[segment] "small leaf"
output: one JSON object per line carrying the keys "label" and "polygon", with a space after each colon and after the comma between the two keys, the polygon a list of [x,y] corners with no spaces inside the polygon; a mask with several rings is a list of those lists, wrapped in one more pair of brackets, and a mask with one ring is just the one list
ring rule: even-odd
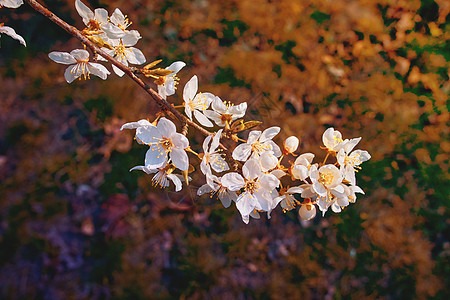
{"label": "small leaf", "polygon": [[159,59],[161,60],[157,60],[150,63],[145,66],[145,67],[143,68],[147,70],[152,68],[161,62],[163,60]]}
{"label": "small leaf", "polygon": [[250,129],[260,125],[263,122],[257,121],[253,121],[243,122],[242,120],[234,122],[231,126],[231,131],[234,132],[239,132],[241,131]]}

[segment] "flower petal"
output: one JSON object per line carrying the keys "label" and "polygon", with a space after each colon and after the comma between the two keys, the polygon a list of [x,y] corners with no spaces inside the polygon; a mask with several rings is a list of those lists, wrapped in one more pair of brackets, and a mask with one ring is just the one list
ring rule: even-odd
{"label": "flower petal", "polygon": [[232,191],[237,191],[241,189],[245,184],[245,181],[243,177],[239,174],[235,172],[231,172],[222,176],[221,180],[221,184],[227,188]]}
{"label": "flower petal", "polygon": [[179,149],[175,148],[174,147],[170,153],[170,157],[172,161],[176,168],[181,169],[179,170],[184,171],[188,170],[189,166],[189,160],[186,151]]}
{"label": "flower petal", "polygon": [[175,124],[171,121],[164,117],[161,117],[157,124],[157,128],[160,133],[163,137],[170,138],[172,134],[176,133],[176,128]]}
{"label": "flower petal", "polygon": [[77,65],[78,67],[77,63],[76,65],[69,66],[66,70],[64,74],[64,76],[67,82],[70,83],[71,83],[76,79],[81,76],[81,74],[77,69]]}
{"label": "flower petal", "polygon": [[127,129],[135,129],[139,127],[151,125],[151,124],[148,120],[144,119],[142,119],[136,122],[130,122],[123,125],[122,126],[120,130]]}
{"label": "flower petal", "polygon": [[227,112],[227,108],[226,106],[219,97],[216,96],[213,100],[212,103],[212,109],[216,112],[220,114],[223,114]]}
{"label": "flower petal", "polygon": [[189,102],[189,101],[193,100],[197,92],[198,88],[198,79],[196,75],[194,75],[186,84],[183,91],[183,98],[185,102]]}
{"label": "flower petal", "polygon": [[233,159],[240,161],[246,161],[250,155],[251,153],[252,148],[250,144],[245,143],[237,146],[234,150],[232,154]]}
{"label": "flower petal", "polygon": [[181,61],[177,61],[173,63],[168,67],[165,69],[169,70],[174,72],[168,76],[172,76],[179,72],[185,65],[186,67],[186,63],[185,63]]}
{"label": "flower petal", "polygon": [[54,61],[61,64],[76,64],[77,62],[75,58],[70,54],[66,52],[59,52],[55,51],[48,54],[49,58]]}
{"label": "flower petal", "polygon": [[259,139],[260,142],[262,143],[268,140],[270,140],[274,137],[280,132],[281,128],[276,126],[268,128],[267,129],[263,131]]}
{"label": "flower petal", "polygon": [[175,191],[177,192],[181,190],[182,188],[182,183],[180,179],[174,174],[168,174],[167,177],[174,183],[175,187]]}
{"label": "flower petal", "polygon": [[84,23],[87,25],[91,19],[94,19],[94,14],[92,11],[92,10],[79,0],[76,0],[75,3],[75,7],[77,11],[82,18]]}
{"label": "flower petal", "polygon": [[153,144],[155,145],[151,145],[149,149],[146,153],[145,160],[145,166],[148,168],[154,169],[164,167],[167,162],[167,155],[164,150],[160,145],[161,144]]}
{"label": "flower petal", "polygon": [[198,122],[202,125],[206,127],[213,127],[213,125],[209,119],[199,111],[198,110],[194,110],[194,115]]}
{"label": "flower petal", "polygon": [[106,80],[108,75],[111,73],[102,65],[98,63],[88,63],[87,66],[89,72],[99,77],[104,80]]}

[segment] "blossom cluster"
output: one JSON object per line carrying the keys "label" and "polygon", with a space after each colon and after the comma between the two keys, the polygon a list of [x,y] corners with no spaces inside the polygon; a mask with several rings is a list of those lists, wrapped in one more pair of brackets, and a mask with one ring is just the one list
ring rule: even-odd
{"label": "blossom cluster", "polygon": [[[103,8],[98,8],[93,11],[79,0],[75,0],[75,7],[86,27],[82,32],[87,38],[96,44],[109,55],[127,67],[130,64],[141,65],[147,61],[142,51],[134,47],[141,37],[137,30],[127,30],[131,23],[127,17],[117,7],[109,17],[107,10]],[[107,68],[98,63],[89,61],[89,52],[83,49],[75,49],[69,53],[56,51],[49,54],[49,58],[58,63],[70,65],[66,70],[64,75],[67,82],[70,83],[77,79],[88,79],[91,73],[105,80],[110,73]],[[112,69],[118,76],[122,77],[125,73],[113,64]],[[108,60],[98,54],[95,60],[104,61]]]}
{"label": "blossom cluster", "polygon": [[[121,129],[136,129],[135,138],[138,143],[148,146],[143,165],[135,166],[130,170],[140,170],[152,175],[152,184],[167,189],[172,181],[176,191],[180,191],[191,179],[188,174],[196,168],[190,163],[188,153],[193,154],[206,181],[197,191],[198,197],[207,194],[218,198],[227,209],[233,202],[241,215],[243,222],[248,223],[251,218],[259,218],[261,213],[267,213],[267,218],[279,204],[284,212],[297,208],[301,220],[309,220],[315,217],[317,208],[324,214],[330,209],[337,213],[356,200],[356,193],[365,193],[356,183],[356,172],[361,169],[361,164],[372,157],[366,150],[353,150],[362,138],[342,139],[341,132],[329,127],[323,134],[322,138],[326,155],[322,162],[314,162],[315,153],[296,153],[301,140],[295,136],[287,137],[281,147],[273,140],[280,132],[280,127],[274,126],[261,131],[251,130],[246,139],[241,138],[243,132],[259,126],[261,122],[243,120],[247,110],[247,103],[234,104],[222,100],[211,92],[198,92],[198,77],[194,75],[184,86],[181,105],[170,107],[184,109],[185,118],[179,120],[185,125],[194,125],[207,135],[203,142],[202,152],[198,153],[192,149],[186,136],[187,130],[179,133],[174,123],[159,113],[154,121],[141,120],[124,124]],[[145,63],[146,59],[142,51],[134,47],[141,37],[137,30],[128,30],[131,22],[117,7],[110,16],[104,8],[98,8],[93,11],[79,0],[75,0],[75,7],[86,27],[80,32],[105,53],[125,66],[129,64],[138,65]],[[99,63],[89,61],[89,52],[84,49],[76,49],[69,52],[52,52],[48,55],[54,62],[69,65],[64,75],[68,84],[79,78],[87,79],[92,74],[105,80],[110,73],[106,67]],[[178,73],[186,64],[180,60],[163,69],[155,68],[159,60],[150,63],[142,68],[134,68],[133,73],[154,79],[160,97],[165,100],[176,93],[176,87],[179,82]],[[23,39],[10,28],[0,24],[0,32],[8,34],[25,45]],[[0,6],[15,8],[22,4],[22,0],[0,0]],[[119,76],[124,76],[124,71],[113,64],[112,69]],[[95,60],[108,61],[94,52]],[[336,160],[332,163],[328,162],[329,157]],[[217,128],[210,132],[204,128]]]}
{"label": "blossom cluster", "polygon": [[[18,40],[22,45],[26,46],[26,43],[22,36],[18,35],[13,28],[4,25],[4,23],[0,23],[0,34],[4,34],[8,35],[14,39]],[[23,3],[23,0],[0,0],[0,8],[3,7],[12,8],[16,8],[20,7]]]}

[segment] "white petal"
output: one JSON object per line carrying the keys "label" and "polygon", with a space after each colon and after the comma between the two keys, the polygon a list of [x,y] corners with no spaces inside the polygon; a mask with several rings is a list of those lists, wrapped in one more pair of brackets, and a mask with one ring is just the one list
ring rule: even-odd
{"label": "white petal", "polygon": [[270,170],[275,168],[278,164],[278,159],[270,152],[265,152],[259,158],[261,166],[261,170],[264,172],[266,172]]}
{"label": "white petal", "polygon": [[278,169],[271,171],[271,173],[269,173],[277,177],[278,179],[286,175],[287,174],[283,171]]}
{"label": "white petal", "polygon": [[26,43],[22,36],[18,35],[13,28],[12,28],[8,26],[0,26],[0,33],[4,33],[8,35],[14,39],[18,40],[22,45],[26,46]]}
{"label": "white petal", "polygon": [[261,143],[265,142],[265,141],[273,139],[280,131],[280,127],[274,126],[275,127],[271,127],[263,131],[259,140]]}
{"label": "white petal", "polygon": [[217,131],[216,134],[215,134],[210,147],[210,152],[214,152],[218,147],[220,143],[220,139],[222,134],[223,129],[221,129]]}
{"label": "white petal", "polygon": [[299,187],[292,187],[288,189],[287,192],[287,193],[291,194],[298,193],[296,194],[301,194],[303,192],[303,188]]}
{"label": "white petal", "polygon": [[157,126],[157,128],[160,133],[163,137],[169,138],[174,133],[176,133],[176,128],[175,124],[171,121],[164,117],[163,117],[158,121]]}
{"label": "white petal", "polygon": [[222,123],[222,122],[220,118],[221,115],[214,111],[206,110],[202,113],[207,117],[212,120],[219,126],[225,126],[225,123]]}
{"label": "white petal", "polygon": [[94,10],[94,18],[99,22],[104,24],[108,22],[108,13],[106,9],[102,8],[98,8]]}
{"label": "white petal", "polygon": [[256,206],[256,201],[257,201],[256,197],[247,192],[246,192],[242,194],[241,194],[238,199],[236,203],[236,206],[242,216],[247,216],[253,211]]}
{"label": "white petal", "polygon": [[158,144],[154,145],[152,145],[146,153],[145,160],[145,166],[153,169],[162,167],[166,164],[167,160],[167,155],[162,147]]}
{"label": "white petal", "polygon": [[213,100],[212,103],[212,109],[220,114],[223,114],[227,112],[227,108],[226,106],[219,97],[216,96]]}
{"label": "white petal", "polygon": [[229,170],[229,167],[226,161],[218,154],[212,154],[210,163],[212,168],[215,172],[223,172]]}
{"label": "white petal", "polygon": [[197,191],[197,195],[199,196],[203,195],[207,193],[210,193],[214,191],[209,184],[205,184],[201,186]]}
{"label": "white petal", "polygon": [[360,142],[361,138],[360,136],[359,138],[355,138],[348,141],[343,147],[343,148],[347,154],[351,152],[358,143]]}
{"label": "white petal", "polygon": [[89,72],[99,77],[104,80],[106,80],[108,75],[111,73],[102,65],[98,63],[87,63]]}
{"label": "white petal", "polygon": [[261,131],[251,131],[249,134],[249,136],[247,140],[247,144],[252,144],[257,141],[260,137],[261,135]]}
{"label": "white petal", "polygon": [[237,146],[234,150],[232,154],[233,159],[240,161],[246,161],[250,155],[251,153],[252,148],[250,144],[245,143]]}
{"label": "white petal", "polygon": [[90,20],[94,18],[94,13],[83,3],[79,0],[76,0],[75,2],[75,6],[77,11],[82,18],[84,23],[87,25],[87,24]]}
{"label": "white petal", "polygon": [[236,195],[236,193],[228,191],[228,192],[223,193],[218,195],[218,197],[224,207],[227,208],[230,206],[233,199],[233,195]]}
{"label": "white petal", "polygon": [[146,62],[146,59],[144,55],[141,50],[138,49],[133,47],[130,47],[127,52],[128,53],[127,60],[132,64],[140,65]]}
{"label": "white petal", "polygon": [[312,153],[305,153],[303,154],[302,154],[295,160],[294,164],[300,164],[305,166],[309,166],[312,162],[314,158],[315,155]]}
{"label": "white petal", "polygon": [[114,65],[112,65],[113,70],[116,74],[117,76],[122,77],[125,73],[120,69]]}
{"label": "white petal", "polygon": [[245,181],[243,177],[239,174],[234,172],[230,172],[222,176],[221,181],[222,185],[232,191],[237,191],[241,189],[245,184]]}
{"label": "white petal", "polygon": [[181,169],[179,170],[184,171],[188,170],[189,166],[189,160],[186,151],[179,149],[175,148],[174,147],[170,153],[170,157],[172,161],[176,168]]}
{"label": "white petal", "polygon": [[148,120],[144,119],[142,119],[136,122],[130,122],[123,125],[122,126],[120,130],[127,129],[135,129],[139,127],[146,126],[152,125],[151,124]]}
{"label": "white petal", "polygon": [[209,119],[207,117],[197,110],[194,110],[194,115],[198,122],[202,125],[206,127],[213,127],[213,125]]}
{"label": "white petal", "polygon": [[275,176],[270,174],[263,174],[260,178],[260,183],[263,188],[269,191],[271,191],[278,187],[280,183],[279,179]]}
{"label": "white petal", "polygon": [[189,101],[193,100],[197,92],[198,88],[198,79],[196,75],[194,75],[186,84],[183,91],[183,98],[185,102],[189,102]]}
{"label": "white petal", "polygon": [[209,144],[212,138],[211,134],[210,136],[209,134],[205,139],[202,146],[203,146],[203,150],[205,154],[209,152],[208,149]]}
{"label": "white petal", "polygon": [[73,82],[76,79],[81,76],[81,74],[78,70],[77,72],[77,65],[72,65],[67,68],[64,74],[66,81],[69,83]]}
{"label": "white petal", "polygon": [[170,139],[176,148],[183,150],[189,147],[189,141],[184,135],[174,132],[170,137]]}
{"label": "white petal", "polygon": [[321,196],[325,196],[327,195],[327,191],[323,184],[322,184],[318,182],[313,184],[313,189],[314,187],[315,192]]}
{"label": "white petal", "polygon": [[262,173],[260,165],[257,159],[251,159],[246,162],[245,163],[242,168],[242,172],[244,177],[249,180],[254,179],[260,176]]}
{"label": "white petal", "polygon": [[136,138],[138,142],[143,143],[148,145],[156,143],[160,143],[159,142],[162,137],[156,126],[150,124],[150,125],[147,126],[137,127],[136,132]]}
{"label": "white petal", "polygon": [[188,118],[192,121],[192,111],[189,105],[187,105],[189,104],[185,105],[185,113]]}
{"label": "white petal", "polygon": [[0,5],[5,7],[12,8],[17,8],[23,4],[23,1],[21,0],[2,0],[1,2],[0,0]]}
{"label": "white petal", "polygon": [[303,165],[294,165],[291,171],[292,174],[294,178],[302,180],[305,180],[308,176],[308,174],[309,172],[307,167]]}
{"label": "white petal", "polygon": [[113,39],[119,39],[124,37],[125,36],[125,32],[120,28],[112,23],[105,23],[107,24],[102,24],[102,26],[101,27],[106,34],[108,38]]}
{"label": "white petal", "polygon": [[172,76],[177,73],[186,65],[185,63],[181,61],[178,61],[173,63],[168,67],[165,69],[169,70],[174,72],[168,76]]}
{"label": "white petal", "polygon": [[56,52],[52,52],[48,55],[50,59],[58,63],[65,64],[76,64],[77,62],[75,58],[73,56],[66,52],[58,52],[54,51]]}
{"label": "white petal", "polygon": [[177,192],[181,190],[182,188],[182,183],[180,179],[174,174],[168,174],[167,177],[174,183],[175,187],[175,191]]}
{"label": "white petal", "polygon": [[247,107],[247,103],[245,102],[244,102],[240,104],[239,105],[230,107],[229,112],[233,115],[233,119],[236,119],[241,118],[245,115]]}
{"label": "white petal", "polygon": [[76,60],[80,60],[84,61],[89,59],[89,52],[85,51],[87,50],[80,49],[77,49],[70,51],[70,55],[72,55]]}
{"label": "white petal", "polygon": [[302,220],[306,221],[310,220],[315,217],[316,213],[316,209],[314,205],[311,205],[310,210],[308,210],[307,205],[301,205],[301,206],[298,213],[299,213],[299,215]]}

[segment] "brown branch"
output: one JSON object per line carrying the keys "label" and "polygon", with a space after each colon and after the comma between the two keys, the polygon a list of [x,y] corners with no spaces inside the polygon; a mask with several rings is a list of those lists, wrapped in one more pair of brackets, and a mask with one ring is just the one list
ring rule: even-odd
{"label": "brown branch", "polygon": [[[193,127],[205,136],[212,135],[212,133],[198,125],[182,114],[172,105],[162,98],[159,94],[133,73],[131,69],[118,61],[112,57],[85,36],[76,28],[70,25],[61,19],[49,10],[34,0],[23,0],[26,2],[34,9],[52,21],[70,34],[78,39],[95,53],[99,54],[121,70],[146,91],[152,98],[164,111],[168,111],[176,117],[183,125],[186,124]],[[220,147],[231,157],[231,154],[227,148],[220,143]]]}

